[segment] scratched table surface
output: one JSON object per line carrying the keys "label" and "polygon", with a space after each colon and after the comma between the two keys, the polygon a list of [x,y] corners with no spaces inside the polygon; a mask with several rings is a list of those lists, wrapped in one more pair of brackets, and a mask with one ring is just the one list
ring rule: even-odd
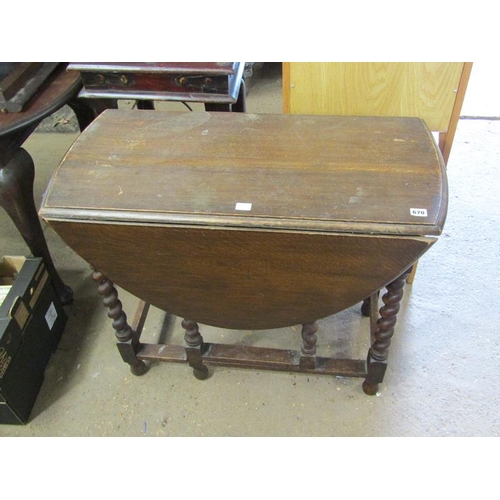
{"label": "scratched table surface", "polygon": [[354,305],[399,276],[435,242],[445,221],[447,202],[446,178],[443,163],[433,139],[423,121],[415,118],[378,118],[220,113],[173,113],[115,110],[106,111],[78,138],[53,177],[40,213],[74,250],[119,286],[161,309],[211,325],[230,328],[262,329],[308,323]]}

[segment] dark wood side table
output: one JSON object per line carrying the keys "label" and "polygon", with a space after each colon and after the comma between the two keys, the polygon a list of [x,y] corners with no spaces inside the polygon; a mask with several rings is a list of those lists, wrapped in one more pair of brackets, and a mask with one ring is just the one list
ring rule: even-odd
{"label": "dark wood side table", "polygon": [[116,101],[120,99],[136,100],[139,109],[154,109],[153,101],[180,101],[186,103],[203,103],[206,111],[227,111],[246,112],[246,99],[245,84],[243,76],[244,62],[142,62],[116,63],[82,62],[69,64],[68,70],[77,72],[82,76],[83,87],[78,97],[93,103],[99,100],[107,100],[109,108],[116,108]]}
{"label": "dark wood side table", "polygon": [[[364,377],[363,390],[374,395],[386,369],[389,350],[408,268],[434,244],[443,227],[447,210],[447,180],[443,162],[426,124],[417,118],[263,115],[240,113],[177,113],[107,110],[74,143],[51,182],[40,214],[69,245],[98,271],[94,275],[116,331],[120,352],[135,374],[144,373],[144,360],[189,362],[197,378],[206,378],[208,364]],[[316,321],[364,301],[362,312],[371,317],[371,347],[365,360],[316,358]],[[129,327],[113,282],[150,304],[184,319],[186,346],[141,344],[139,337],[144,313]],[[302,325],[302,345],[299,351],[204,343],[197,322],[223,328],[254,330]],[[380,311],[377,292],[386,287]]]}
{"label": "dark wood side table", "polygon": [[72,299],[72,290],[64,284],[53,264],[38,216],[33,197],[33,188],[35,169],[32,158],[22,145],[43,119],[50,115],[66,104],[70,104],[75,111],[81,128],[85,128],[93,118],[92,111],[75,100],[82,86],[79,74],[67,73],[65,64],[61,64],[19,113],[0,113],[0,203],[13,221],[34,256],[43,258],[50,274],[57,293],[62,303],[67,305]]}

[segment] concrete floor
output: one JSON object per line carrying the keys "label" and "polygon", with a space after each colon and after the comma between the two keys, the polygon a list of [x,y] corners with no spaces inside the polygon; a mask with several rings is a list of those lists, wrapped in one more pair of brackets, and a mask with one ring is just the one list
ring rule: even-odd
{"label": "concrete floor", "polygon": [[[212,377],[203,382],[196,380],[186,364],[155,363],[143,377],[132,376],[116,350],[114,334],[91,277],[91,269],[48,228],[44,230],[55,262],[64,280],[74,289],[75,301],[67,309],[69,320],[61,341],[47,369],[45,379],[29,423],[24,426],[0,426],[0,436],[500,436],[500,344],[499,335],[500,248],[498,187],[500,183],[499,154],[500,120],[461,120],[448,166],[450,205],[444,232],[437,244],[421,259],[415,283],[407,288],[391,348],[389,368],[378,396],[368,397],[361,391],[361,380],[252,370],[211,367]],[[368,338],[368,324],[356,308],[320,321],[319,344],[320,352],[365,355]],[[24,145],[36,162],[35,198],[38,205],[49,178],[77,134],[37,132]],[[278,65],[258,68],[249,83],[248,112],[281,112],[281,79]],[[1,254],[27,255],[27,248],[3,210],[0,214]],[[208,328],[201,330],[207,340],[251,342],[256,345],[271,345],[269,337],[259,332],[238,332]],[[177,317],[165,320],[160,311],[152,311],[143,336],[157,339],[159,331],[176,339],[182,334]],[[275,344],[295,348],[301,344],[299,327],[273,331]],[[136,299],[121,291],[124,308],[133,317]]]}

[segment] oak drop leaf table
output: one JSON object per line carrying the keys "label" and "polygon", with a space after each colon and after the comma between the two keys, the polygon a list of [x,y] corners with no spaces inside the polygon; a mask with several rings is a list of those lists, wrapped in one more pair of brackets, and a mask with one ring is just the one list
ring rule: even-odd
{"label": "oak drop leaf table", "polygon": [[[405,118],[246,114],[242,113],[176,113],[121,110],[107,110],[95,120],[74,143],[51,180],[40,214],[67,243],[97,270],[94,275],[117,334],[119,351],[136,375],[145,372],[145,360],[189,362],[197,378],[206,378],[208,364],[364,377],[363,391],[374,395],[383,379],[407,271],[430,247],[442,231],[447,209],[447,180],[442,158],[425,123],[417,118]],[[363,303],[362,312],[371,318],[371,345],[366,359],[358,360],[316,357],[316,321],[358,304]],[[298,351],[204,342],[198,323],[224,328],[254,330],[302,325],[302,346]],[[184,319],[185,346],[140,343],[140,335],[149,304]],[[133,325],[129,325],[113,282],[142,300]],[[386,286],[379,312],[377,293]]]}

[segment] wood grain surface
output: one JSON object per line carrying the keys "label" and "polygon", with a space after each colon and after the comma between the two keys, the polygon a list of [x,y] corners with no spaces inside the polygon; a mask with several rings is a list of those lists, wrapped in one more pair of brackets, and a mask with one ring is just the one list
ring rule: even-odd
{"label": "wood grain surface", "polygon": [[[404,118],[307,116],[210,113],[180,113],[116,110],[107,110],[80,136],[63,161],[52,182],[42,213],[49,217],[70,217],[67,211],[87,210],[85,217],[103,220],[133,220],[138,213],[144,222],[213,224],[359,232],[380,232],[390,234],[440,234],[447,210],[447,183],[441,156],[425,124],[417,118]],[[411,209],[425,209],[427,217],[413,216]],[[237,203],[251,204],[251,211],[237,210]]]}
{"label": "wood grain surface", "polygon": [[308,323],[335,313],[359,302],[394,279],[422,255],[436,239],[430,238],[385,237],[298,232],[165,227],[160,225],[97,224],[93,223],[50,221],[51,226],[73,250],[114,282],[146,302],[180,317],[192,318],[201,323],[225,328],[248,329],[264,329]]}
{"label": "wood grain surface", "polygon": [[451,116],[464,64],[463,62],[359,62],[327,62],[321,63],[305,62],[284,63],[283,81],[284,101],[284,110],[289,113],[373,116],[414,116],[423,118],[432,131],[447,131]]}

